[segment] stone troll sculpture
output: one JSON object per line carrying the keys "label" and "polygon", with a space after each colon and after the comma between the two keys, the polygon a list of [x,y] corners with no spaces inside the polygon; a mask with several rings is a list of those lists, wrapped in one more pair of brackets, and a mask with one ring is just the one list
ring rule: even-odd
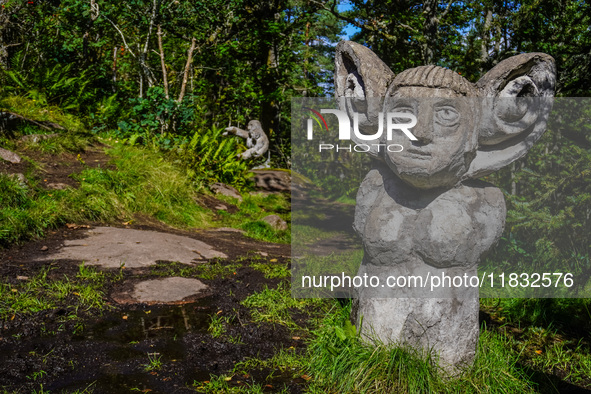
{"label": "stone troll sculpture", "polygon": [[[336,47],[335,90],[340,109],[346,110],[350,118],[356,113],[358,127],[364,138],[354,135],[354,142],[374,147],[368,152],[374,160],[372,168],[361,183],[357,196],[354,225],[363,242],[364,256],[359,274],[377,275],[383,279],[388,275],[476,275],[476,263],[498,240],[502,233],[506,215],[505,201],[500,188],[476,179],[496,171],[523,156],[545,131],[556,79],[554,61],[550,56],[540,53],[521,54],[501,61],[474,85],[452,70],[430,65],[409,69],[395,75],[369,48],[345,40]],[[432,294],[417,296],[400,289],[388,294],[364,287],[357,296],[351,318],[365,337],[378,339],[385,343],[407,344],[437,354],[441,365],[449,372],[473,362],[479,335],[479,312],[478,289],[448,288]],[[417,139],[413,141],[401,133],[394,133],[392,141],[384,141],[385,135],[371,140],[383,114],[389,112],[414,113],[418,123],[410,130]],[[404,146],[402,153],[375,148],[387,142]]]}
{"label": "stone troll sculpture", "polygon": [[243,130],[235,126],[231,126],[225,129],[226,130],[222,135],[234,134],[242,138],[246,139],[247,150],[238,155],[236,155],[244,160],[248,160],[252,157],[259,157],[265,154],[269,147],[269,140],[262,127],[260,121],[256,120],[251,120],[247,126],[247,130]]}

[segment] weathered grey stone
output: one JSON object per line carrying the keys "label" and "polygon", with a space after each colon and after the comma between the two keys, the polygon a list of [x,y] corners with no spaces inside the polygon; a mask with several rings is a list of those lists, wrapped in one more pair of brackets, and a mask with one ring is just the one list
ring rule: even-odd
{"label": "weathered grey stone", "polygon": [[[502,192],[493,186],[473,179],[497,170],[524,155],[544,132],[553,97],[556,77],[553,59],[545,54],[528,54],[515,56],[500,63],[474,85],[453,71],[435,66],[423,66],[404,71],[396,77],[372,51],[356,43],[340,42],[336,50],[335,90],[341,110],[347,111],[352,121],[356,113],[362,138],[352,132],[353,142],[373,146],[368,153],[375,158],[373,169],[367,174],[358,191],[354,228],[362,239],[365,253],[358,276],[376,276],[384,280],[388,277],[476,276],[478,260],[499,240],[503,230],[506,210]],[[380,288],[362,287],[352,312],[352,320],[361,330],[364,337],[378,339],[386,343],[410,344],[438,354],[441,365],[451,373],[473,361],[478,339],[478,288],[457,287],[439,288]],[[384,134],[376,133],[376,128],[383,120],[379,112],[412,112],[418,120],[412,131],[417,140],[412,141],[400,132],[387,141]],[[404,147],[403,152],[390,152],[377,146],[391,141]]]}
{"label": "weathered grey stone", "polygon": [[68,188],[71,186],[66,184],[58,182],[59,183],[48,183],[44,186],[46,186],[46,188],[56,190],[63,190]]}
{"label": "weathered grey stone", "polygon": [[14,164],[19,164],[22,160],[19,155],[11,151],[7,150],[3,148],[0,148],[0,158],[1,158],[5,160]]}
{"label": "weathered grey stone", "polygon": [[504,198],[501,191],[489,184],[474,181],[444,191],[438,190],[418,190],[406,184],[393,174],[389,167],[381,163],[377,163],[375,168],[370,171],[361,184],[357,197],[354,226],[355,231],[362,236],[368,266],[388,266],[406,264],[410,261],[420,264],[425,263],[432,267],[442,268],[453,267],[471,267],[499,238],[503,230],[506,212]]}
{"label": "weathered grey stone", "polygon": [[287,230],[288,227],[286,222],[277,215],[269,215],[261,219],[263,221],[267,223],[272,227],[277,230]]}
{"label": "weathered grey stone", "polygon": [[227,185],[226,184],[217,182],[211,185],[210,188],[214,193],[219,194],[230,197],[235,198],[239,201],[242,202],[242,197],[239,193],[234,187]]}
{"label": "weathered grey stone", "polygon": [[479,331],[478,317],[479,313],[479,301],[477,297],[467,298],[370,298],[360,297],[354,304],[353,312],[354,316],[363,315],[362,328],[365,337],[371,339],[377,337],[384,343],[396,343],[413,346],[424,351],[434,350],[439,357],[440,363],[451,372],[456,368],[470,365],[474,358],[478,341]]}
{"label": "weathered grey stone", "polygon": [[98,227],[86,231],[87,237],[82,239],[66,240],[63,247],[58,251],[41,256],[38,260],[56,260],[60,259],[82,261],[89,265],[97,265],[106,268],[119,268],[122,264],[129,268],[147,267],[155,264],[159,260],[179,262],[189,264],[200,260],[216,258],[227,258],[225,254],[214,249],[204,242],[183,236],[153,231],[147,231],[131,229],[110,227]]}
{"label": "weathered grey stone", "polygon": [[131,297],[138,302],[147,303],[164,303],[179,302],[188,297],[197,295],[209,288],[204,283],[196,279],[177,277],[169,277],[171,278],[154,279],[141,282],[135,285]]}
{"label": "weathered grey stone", "polygon": [[273,192],[289,192],[291,184],[291,176],[290,172],[286,171],[278,170],[253,170],[254,176],[255,185],[257,189]]}
{"label": "weathered grey stone", "polygon": [[245,234],[245,231],[240,229],[233,228],[227,227],[219,227],[221,228],[217,228],[214,230],[213,231],[227,232],[231,232]]}
{"label": "weathered grey stone", "polygon": [[245,139],[246,139],[246,144],[248,149],[237,156],[245,160],[252,158],[253,157],[259,157],[265,154],[269,147],[269,141],[262,127],[261,123],[257,120],[251,120],[248,124],[246,131],[236,127],[232,126],[225,129],[226,130],[223,135],[233,134]]}

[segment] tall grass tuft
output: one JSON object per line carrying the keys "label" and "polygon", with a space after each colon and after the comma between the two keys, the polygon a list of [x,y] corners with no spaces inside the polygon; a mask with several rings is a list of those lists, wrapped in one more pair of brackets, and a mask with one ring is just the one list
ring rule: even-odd
{"label": "tall grass tuft", "polygon": [[21,186],[15,179],[0,174],[0,246],[5,246],[31,238],[43,236],[47,230],[69,222],[128,222],[139,214],[152,217],[169,225],[180,228],[201,228],[210,226],[211,213],[195,202],[196,193],[194,185],[186,177],[182,171],[156,153],[145,149],[118,146],[110,151],[117,169],[103,168],[88,168],[74,176],[81,184],[77,189],[70,188],[63,190],[45,190],[33,183],[30,187]]}
{"label": "tall grass tuft", "polygon": [[306,373],[311,376],[311,391],[362,393],[515,393],[535,392],[536,384],[531,381],[526,369],[519,364],[519,355],[512,352],[508,339],[499,334],[482,330],[476,357],[473,365],[450,375],[438,366],[437,358],[422,351],[403,346],[386,345],[377,340],[363,340],[349,320],[350,306],[345,307],[335,304],[333,311],[329,313],[316,331],[309,345],[309,361]]}

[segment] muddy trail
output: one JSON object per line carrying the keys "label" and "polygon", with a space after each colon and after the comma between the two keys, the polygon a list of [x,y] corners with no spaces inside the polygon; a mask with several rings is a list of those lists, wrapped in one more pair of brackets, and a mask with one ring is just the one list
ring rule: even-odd
{"label": "muddy trail", "polygon": [[[138,216],[135,221],[110,227],[100,223],[71,223],[50,232],[43,238],[0,251],[1,293],[12,296],[0,301],[3,311],[11,310],[9,303],[26,303],[31,313],[12,313],[0,317],[0,387],[7,392],[79,392],[114,393],[135,391],[160,393],[201,392],[214,376],[224,375],[228,386],[245,387],[256,383],[269,392],[284,391],[296,393],[304,391],[308,377],[267,366],[264,362],[281,351],[298,353],[305,351],[305,333],[299,329],[307,326],[313,317],[313,311],[287,310],[290,326],[253,318],[254,307],[247,308],[244,304],[249,296],[270,289],[289,289],[290,245],[256,241],[231,228],[188,231],[173,229],[150,218]],[[56,156],[32,153],[28,156],[41,165],[37,169],[28,160],[19,164],[1,163],[0,170],[7,174],[33,173],[40,186],[47,188],[78,187],[70,175],[88,166],[112,167],[99,145],[78,155],[66,153]],[[266,171],[258,182],[257,188],[269,193],[286,193],[284,172],[273,180],[273,173]],[[258,360],[261,367],[249,367],[247,372],[236,371],[236,365],[247,360]],[[211,196],[203,196],[204,206],[214,209],[223,203]]]}
{"label": "muddy trail", "polygon": [[[194,233],[170,230],[175,235],[203,241],[224,252],[228,257],[199,261],[189,264],[159,260],[147,267],[121,266],[117,269],[98,267],[106,276],[102,290],[106,304],[102,311],[75,309],[77,294],[71,293],[53,309],[30,314],[6,316],[0,327],[0,387],[11,392],[30,392],[41,387],[52,392],[70,392],[87,389],[96,393],[128,392],[135,389],[144,392],[199,392],[200,385],[209,381],[211,375],[230,374],[229,386],[243,386],[259,382],[270,392],[286,389],[290,392],[301,392],[307,381],[288,371],[262,369],[246,374],[231,374],[236,363],[253,358],[262,360],[270,358],[281,349],[297,352],[304,351],[304,339],[298,336],[297,331],[278,324],[252,322],[251,311],[241,304],[248,296],[268,288],[274,289],[290,278],[266,278],[262,270],[253,268],[254,263],[289,271],[289,246],[257,242],[229,230]],[[20,291],[21,283],[41,277],[46,281],[76,281],[82,260],[46,258],[49,252],[63,250],[67,241],[88,242],[88,233],[97,227],[72,225],[56,231],[45,238],[3,252],[0,273],[4,281],[12,286],[11,291]],[[206,286],[205,290],[178,300],[161,302],[156,293],[152,301],[138,302],[129,295],[138,284],[170,278],[196,278]],[[212,320],[217,318],[222,322],[224,334],[215,339],[211,332]],[[304,327],[309,319],[309,315],[293,313],[292,318],[296,325]],[[163,232],[161,227],[156,229],[143,225],[134,230]]]}
{"label": "muddy trail", "polygon": [[[74,311],[68,302],[70,298],[76,298],[76,294],[71,295],[55,309],[27,315],[12,315],[4,321],[0,331],[0,386],[9,391],[28,392],[41,387],[52,392],[69,392],[91,388],[91,392],[100,393],[128,392],[135,389],[144,392],[196,392],[200,384],[210,380],[210,376],[231,373],[236,363],[250,358],[265,359],[271,357],[281,348],[296,352],[304,350],[303,341],[283,325],[252,322],[249,309],[240,304],[250,295],[267,287],[275,289],[282,279],[266,279],[264,274],[250,266],[253,261],[262,262],[261,257],[249,256],[240,259],[201,263],[215,272],[212,279],[200,279],[209,287],[202,296],[169,304],[153,303],[119,303],[111,296],[120,292],[131,283],[179,275],[184,265],[161,261],[149,269],[122,269],[121,273],[113,274],[104,288],[107,305],[104,312]],[[74,278],[79,269],[77,265],[63,262],[43,263],[31,263],[15,257],[21,252],[17,250],[8,267],[3,265],[2,273],[5,278],[31,278],[49,266],[49,280],[67,277]],[[263,383],[270,391],[287,388],[289,392],[300,392],[306,380],[281,371],[260,370],[258,375],[233,375],[229,383],[238,386],[254,383]],[[210,328],[212,317],[226,318],[223,337],[213,338]],[[287,258],[270,254],[268,258],[277,266],[289,265]],[[306,315],[293,320],[300,326],[306,325]]]}

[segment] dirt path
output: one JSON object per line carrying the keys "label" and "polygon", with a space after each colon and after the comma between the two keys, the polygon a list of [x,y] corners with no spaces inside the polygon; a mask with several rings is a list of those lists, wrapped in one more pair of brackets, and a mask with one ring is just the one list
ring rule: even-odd
{"label": "dirt path", "polygon": [[[42,386],[45,390],[70,392],[90,387],[96,393],[126,392],[135,389],[145,392],[195,392],[195,387],[217,375],[231,372],[236,363],[250,358],[267,359],[283,348],[303,352],[303,342],[289,329],[281,325],[251,322],[250,310],[241,304],[248,296],[267,287],[274,288],[284,279],[269,279],[251,265],[261,263],[287,268],[289,264],[289,246],[257,242],[231,230],[211,230],[194,233],[170,229],[167,233],[185,240],[196,240],[226,254],[227,258],[203,259],[185,264],[159,260],[153,264],[134,266],[123,269],[103,267],[99,269],[121,274],[119,278],[106,282],[103,289],[108,306],[104,313],[83,312],[75,319],[68,321],[73,312],[68,306],[68,298],[57,308],[27,315],[14,315],[5,320],[0,329],[0,387],[18,392],[29,392]],[[7,283],[17,286],[46,270],[48,283],[66,277],[75,280],[81,260],[89,260],[94,256],[66,258],[58,252],[71,241],[79,243],[88,242],[90,229],[85,226],[73,226],[56,230],[46,238],[3,252],[0,274]],[[197,295],[161,302],[138,302],[125,297],[141,284],[149,281],[196,276],[207,288]],[[273,378],[266,378],[273,370],[263,368],[258,376],[233,376],[229,383],[236,386],[262,382],[269,388],[287,388],[289,392],[300,392],[306,380],[276,371]],[[224,336],[213,338],[209,329],[213,316],[226,319]],[[138,225],[133,231],[140,231],[163,234],[162,230]],[[163,364],[156,370],[147,369],[151,359],[157,359]],[[56,259],[49,258],[51,251],[58,251]],[[306,318],[302,317],[295,323],[305,325]],[[121,242],[121,238],[113,238],[113,242]],[[122,235],[120,231],[110,235]]]}
{"label": "dirt path", "polygon": [[[0,272],[6,297],[0,303],[39,303],[39,311],[3,316],[0,322],[0,388],[13,392],[48,391],[110,393],[134,391],[160,393],[203,391],[214,375],[230,374],[225,382],[231,386],[241,387],[256,383],[264,386],[266,391],[302,392],[306,384],[305,379],[271,367],[257,368],[245,375],[232,372],[237,363],[248,359],[267,360],[282,349],[292,352],[304,352],[305,346],[297,328],[305,326],[309,318],[308,314],[290,313],[293,328],[274,323],[253,321],[252,310],[242,304],[249,296],[267,289],[283,288],[281,283],[289,280],[290,246],[257,241],[246,237],[238,230],[226,228],[182,232],[145,217],[128,226],[106,227],[101,224],[70,224],[50,232],[47,236],[0,252]],[[109,159],[100,148],[93,148],[79,155],[63,154],[57,159],[48,154],[32,153],[42,169],[33,169],[27,161],[19,164],[0,163],[0,171],[7,173],[33,173],[46,188],[78,185],[69,175],[89,166],[110,167]],[[267,192],[276,192],[285,187],[285,173],[276,179],[267,170],[259,183]],[[81,300],[91,287],[99,295],[96,302],[103,307],[83,308]],[[216,206],[215,198],[208,196],[208,201]],[[49,298],[55,304],[42,306]]]}

